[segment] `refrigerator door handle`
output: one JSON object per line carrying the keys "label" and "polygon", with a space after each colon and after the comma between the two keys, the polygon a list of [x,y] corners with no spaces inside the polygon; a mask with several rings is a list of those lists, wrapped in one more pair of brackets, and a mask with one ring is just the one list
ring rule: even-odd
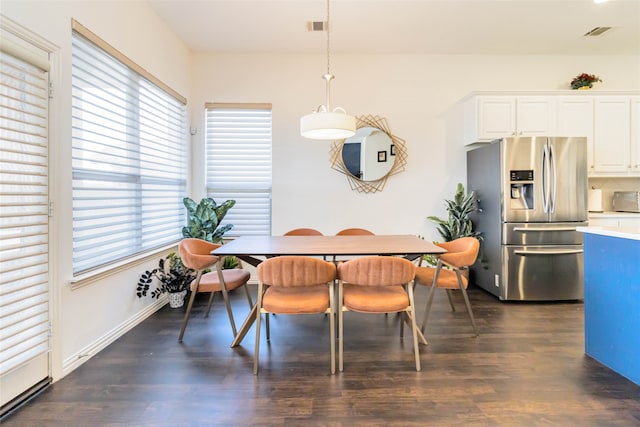
{"label": "refrigerator door handle", "polygon": [[533,227],[528,227],[530,228],[522,227],[515,227],[514,226],[513,231],[524,232],[544,232],[567,231],[577,231],[576,227],[537,227],[539,228]]}
{"label": "refrigerator door handle", "polygon": [[558,255],[575,254],[579,254],[585,251],[577,249],[573,249],[571,250],[518,250],[514,251],[514,254],[523,256],[532,255]]}
{"label": "refrigerator door handle", "polygon": [[543,200],[543,209],[544,213],[549,213],[549,195],[550,187],[549,176],[549,172],[548,145],[545,144],[543,149],[542,158],[542,168],[541,166],[542,174],[542,182],[543,190],[542,188]]}
{"label": "refrigerator door handle", "polygon": [[557,191],[557,176],[555,156],[554,150],[552,145],[549,145],[549,155],[550,163],[551,167],[549,172],[551,172],[550,182],[550,186],[552,189],[552,193],[549,194],[549,212],[554,214],[555,210]]}

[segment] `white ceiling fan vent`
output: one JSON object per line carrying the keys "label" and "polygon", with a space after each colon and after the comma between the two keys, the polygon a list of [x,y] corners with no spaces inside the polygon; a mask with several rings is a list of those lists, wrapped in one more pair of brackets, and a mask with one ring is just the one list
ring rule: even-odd
{"label": "white ceiling fan vent", "polygon": [[307,25],[308,29],[308,31],[314,31],[312,32],[318,31],[323,32],[321,31],[326,31],[327,25],[326,21],[309,21]]}
{"label": "white ceiling fan vent", "polygon": [[583,35],[586,36],[593,36],[593,37],[602,35],[604,33],[612,29],[612,27],[595,27]]}

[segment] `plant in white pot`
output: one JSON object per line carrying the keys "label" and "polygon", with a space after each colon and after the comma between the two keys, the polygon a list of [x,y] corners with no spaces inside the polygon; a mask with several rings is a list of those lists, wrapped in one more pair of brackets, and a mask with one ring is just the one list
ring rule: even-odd
{"label": "plant in white pot", "polygon": [[[169,303],[172,308],[178,308],[183,306],[185,296],[189,288],[190,283],[195,279],[195,272],[185,267],[180,258],[176,253],[169,253],[166,258],[161,258],[158,263],[158,267],[142,274],[138,282],[136,294],[140,299],[148,295],[152,298],[158,298],[165,293],[169,294]],[[158,280],[157,285],[151,288],[155,278]]]}

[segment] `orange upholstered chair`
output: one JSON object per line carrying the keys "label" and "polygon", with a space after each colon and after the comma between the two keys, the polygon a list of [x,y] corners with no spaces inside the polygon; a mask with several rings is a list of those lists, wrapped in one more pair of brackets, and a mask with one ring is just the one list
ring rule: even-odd
{"label": "orange upholstered chair", "polygon": [[338,272],[339,286],[338,291],[339,315],[339,335],[338,339],[339,371],[343,371],[344,311],[348,311],[383,314],[397,312],[406,314],[409,318],[412,328],[416,370],[421,371],[415,313],[415,308],[412,283],[415,275],[416,265],[407,259],[387,256],[366,256],[347,261],[338,265]]}
{"label": "orange upholstered chair", "polygon": [[349,228],[341,230],[335,234],[338,236],[343,235],[374,235],[374,233],[366,229],[360,228]]}
{"label": "orange upholstered chair", "polygon": [[336,268],[334,264],[317,258],[301,256],[281,256],[268,259],[259,264],[257,268],[257,276],[259,281],[256,324],[256,339],[254,351],[254,374],[258,374],[261,313],[292,314],[305,314],[328,313],[330,318],[331,373],[335,373],[335,320],[334,283],[336,276]]}
{"label": "orange upholstered chair", "polygon": [[[227,292],[244,285],[250,309],[253,305],[246,283],[250,277],[250,272],[239,268],[217,271],[216,264],[219,258],[210,253],[221,245],[194,238],[185,238],[179,244],[179,254],[184,266],[197,271],[197,276],[191,284],[191,294],[179,336],[179,342],[181,342],[188,322],[196,294],[202,292],[207,292],[211,293],[205,315],[207,318],[216,292],[221,292],[227,309],[229,319],[234,337],[237,333],[236,328]],[[212,271],[205,273],[206,269],[212,269]]]}
{"label": "orange upholstered chair", "polygon": [[311,228],[299,228],[295,229],[292,229],[283,234],[286,236],[314,236],[312,235],[322,236],[323,234],[319,231],[315,229]]}
{"label": "orange upholstered chair", "polygon": [[[478,255],[479,249],[479,240],[473,237],[463,237],[449,242],[437,243],[437,245],[447,250],[448,252],[439,256],[436,268],[428,267],[418,267],[416,271],[415,283],[422,285],[431,287],[426,304],[424,318],[421,327],[422,332],[426,326],[436,288],[446,289],[448,299],[453,312],[455,309],[451,293],[452,290],[461,290],[468,314],[476,336],[478,332],[466,289],[468,286],[468,280],[467,275],[462,273],[470,266],[474,264]],[[447,265],[450,268],[442,268]],[[432,286],[435,280],[436,286]]]}

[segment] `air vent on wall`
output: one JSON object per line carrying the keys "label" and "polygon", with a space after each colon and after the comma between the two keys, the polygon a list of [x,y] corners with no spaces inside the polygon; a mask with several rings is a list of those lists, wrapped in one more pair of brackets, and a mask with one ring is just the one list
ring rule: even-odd
{"label": "air vent on wall", "polygon": [[325,21],[309,21],[308,24],[308,31],[325,31],[327,26]]}
{"label": "air vent on wall", "polygon": [[608,31],[613,27],[596,27],[584,34],[584,36],[599,36],[606,32],[607,31]]}

